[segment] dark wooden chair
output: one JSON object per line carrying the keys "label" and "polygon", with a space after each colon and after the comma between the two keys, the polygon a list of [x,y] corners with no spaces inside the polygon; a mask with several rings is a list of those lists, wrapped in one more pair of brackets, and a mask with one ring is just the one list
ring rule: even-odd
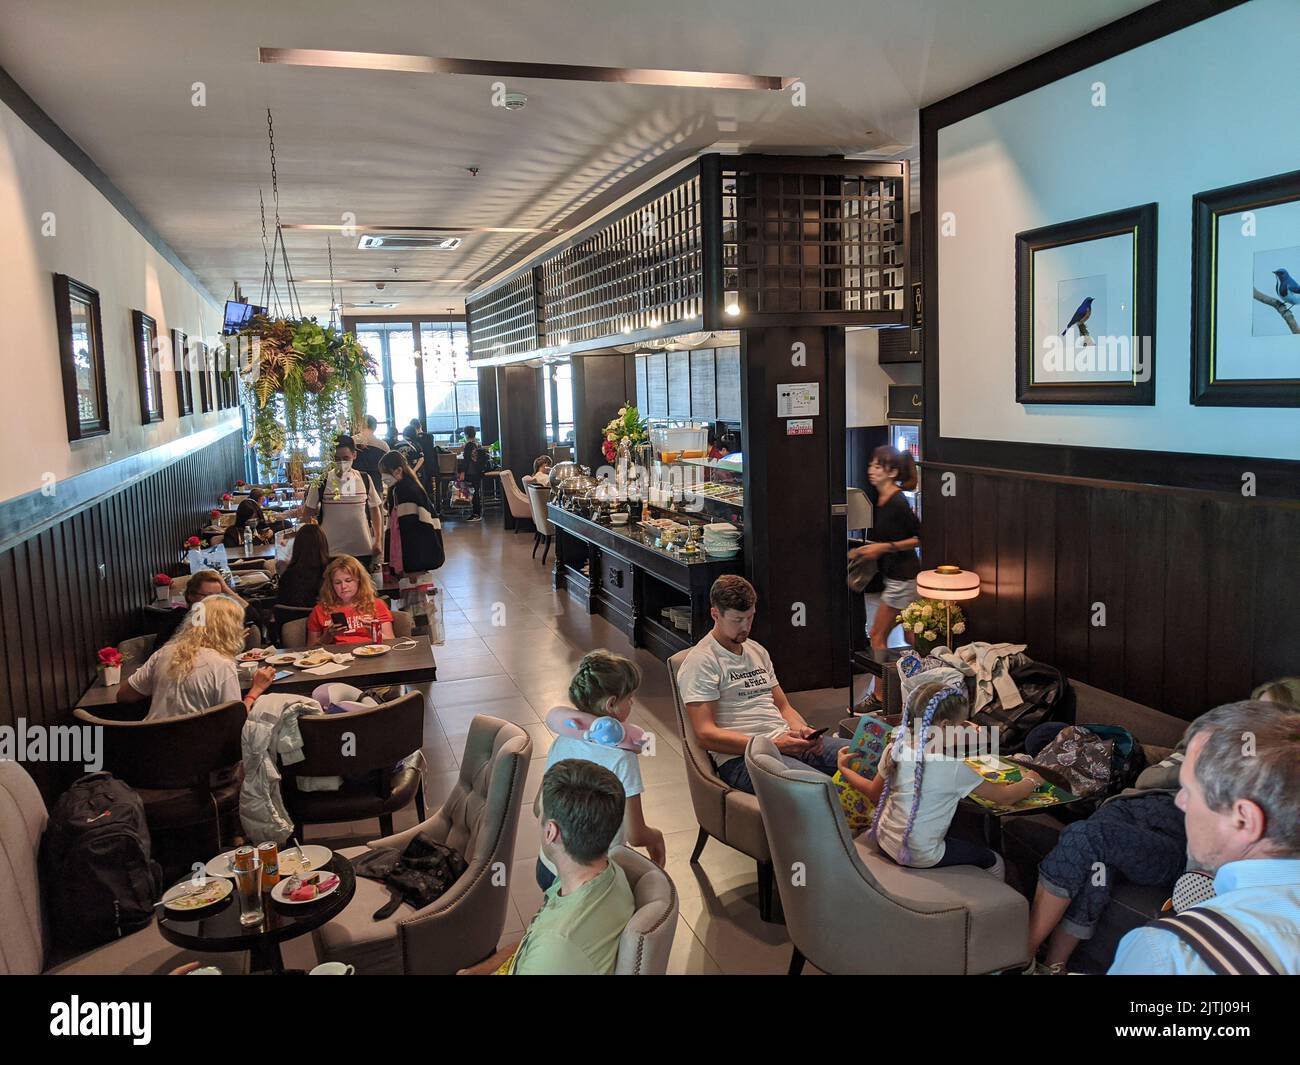
{"label": "dark wooden chair", "polygon": [[141,795],[156,857],[168,874],[182,872],[198,857],[208,858],[228,847],[239,830],[238,807],[243,774],[241,734],[247,715],[242,701],[217,705],[202,712],[155,721],[117,720],[78,708],[73,713],[79,721],[102,728],[103,768],[136,790]]}
{"label": "dark wooden chair", "polygon": [[[423,694],[414,692],[370,709],[340,714],[301,716],[299,722],[305,760],[283,767],[282,795],[300,841],[304,825],[378,818],[383,837],[393,834],[392,814],[414,800],[420,822],[425,818],[423,775],[419,768],[395,769],[403,760],[423,747],[425,703]],[[338,791],[301,791],[296,784],[299,776],[343,776],[344,786]]]}

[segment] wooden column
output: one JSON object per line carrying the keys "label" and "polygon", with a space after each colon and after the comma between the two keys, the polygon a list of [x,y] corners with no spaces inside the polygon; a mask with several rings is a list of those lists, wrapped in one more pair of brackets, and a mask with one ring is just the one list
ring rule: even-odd
{"label": "wooden column", "polygon": [[[831,511],[845,502],[845,462],[844,331],[842,327],[771,327],[742,330],[743,441],[745,457],[745,554],[747,574],[761,597],[753,636],[770,651],[783,688],[788,691],[848,686],[850,673],[846,573],[846,518]],[[778,384],[819,383],[820,407],[811,435],[787,436],[787,420],[777,415]],[[796,364],[796,344],[802,344],[802,365]]]}
{"label": "wooden column", "polygon": [[524,476],[531,475],[534,459],[545,450],[544,408],[541,389],[542,381],[540,369],[521,364],[499,366],[496,371],[498,426],[502,449],[502,465],[512,470],[517,481],[521,483]]}
{"label": "wooden column", "polygon": [[571,359],[575,429],[575,459],[595,471],[607,463],[602,451],[603,430],[605,425],[617,416],[619,408],[633,398],[626,393],[626,358],[622,355],[575,356]]}
{"label": "wooden column", "polygon": [[491,367],[477,369],[480,409],[479,440],[487,446],[500,439],[500,428],[498,416],[496,370]]}

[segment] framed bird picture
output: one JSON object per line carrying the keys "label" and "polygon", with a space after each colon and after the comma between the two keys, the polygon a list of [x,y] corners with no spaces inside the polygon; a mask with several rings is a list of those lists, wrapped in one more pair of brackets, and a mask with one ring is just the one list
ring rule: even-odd
{"label": "framed bird picture", "polygon": [[1278,407],[1300,406],[1300,170],[1198,194],[1193,198],[1192,345],[1191,401],[1195,405]]}
{"label": "framed bird picture", "polygon": [[1155,289],[1157,204],[1149,204],[1052,225],[1016,234],[1016,400],[1023,404],[1111,404],[1150,405],[1154,403],[1155,343]]}

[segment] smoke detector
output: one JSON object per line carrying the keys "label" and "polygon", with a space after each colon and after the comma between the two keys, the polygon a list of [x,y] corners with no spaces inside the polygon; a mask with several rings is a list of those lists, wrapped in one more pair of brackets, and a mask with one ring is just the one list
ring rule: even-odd
{"label": "smoke detector", "polygon": [[527,105],[528,97],[524,93],[516,91],[508,91],[504,97],[504,105],[507,110],[516,111],[523,109]]}

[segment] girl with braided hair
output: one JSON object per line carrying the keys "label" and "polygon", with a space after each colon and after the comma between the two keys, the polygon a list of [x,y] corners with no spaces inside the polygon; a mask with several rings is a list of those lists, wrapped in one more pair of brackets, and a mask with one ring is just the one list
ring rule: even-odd
{"label": "girl with braided hair", "polygon": [[[573,676],[568,692],[571,706],[555,707],[546,717],[548,728],[557,733],[548,753],[546,769],[562,761],[574,759],[596,763],[612,771],[623,786],[625,802],[623,825],[611,843],[611,849],[623,844],[645,848],[653,861],[662,868],[667,857],[663,832],[646,824],[641,797],[644,790],[637,757],[642,744],[632,741],[644,735],[639,729],[625,724],[633,708],[633,697],[643,678],[637,663],[603,648],[585,654]],[[543,854],[539,856],[536,872],[539,885],[545,892],[555,878],[555,871]],[[542,821],[540,791],[534,805],[534,811]]]}
{"label": "girl with braided hair", "polygon": [[900,865],[921,869],[970,864],[1002,875],[1001,859],[990,849],[948,835],[959,800],[970,794],[1003,805],[1011,805],[1038,789],[1045,782],[1034,772],[1025,772],[1019,782],[999,784],[985,780],[961,758],[947,755],[935,729],[959,725],[968,719],[968,704],[965,689],[932,682],[919,685],[907,700],[900,725],[874,779],[869,782],[857,774],[845,774],[846,781],[877,803],[869,834],[881,851]]}

